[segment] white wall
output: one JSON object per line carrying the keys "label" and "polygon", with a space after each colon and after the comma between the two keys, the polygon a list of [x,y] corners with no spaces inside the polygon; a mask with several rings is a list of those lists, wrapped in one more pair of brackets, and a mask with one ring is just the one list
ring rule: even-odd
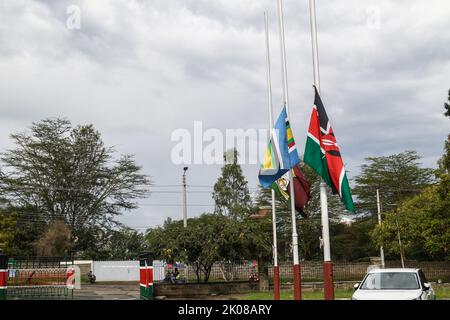
{"label": "white wall", "polygon": [[[93,269],[92,269],[97,281],[139,281],[139,261],[94,261],[93,264]],[[164,267],[165,263],[163,261],[153,260],[153,271],[154,281],[159,281],[164,279],[165,275],[164,271]]]}
{"label": "white wall", "polygon": [[96,281],[139,281],[139,261],[93,261],[93,272],[96,277]]}

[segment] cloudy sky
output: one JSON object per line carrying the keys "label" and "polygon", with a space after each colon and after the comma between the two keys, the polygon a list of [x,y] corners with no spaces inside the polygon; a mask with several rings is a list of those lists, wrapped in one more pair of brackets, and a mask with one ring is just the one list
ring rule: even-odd
{"label": "cloudy sky", "polygon": [[[176,143],[171,140],[172,131],[182,128],[193,131],[194,121],[201,120],[204,129],[263,129],[267,127],[263,11],[269,10],[274,103],[277,114],[282,101],[280,53],[275,0],[43,0],[0,0],[0,150],[11,147],[10,134],[27,128],[34,122],[47,117],[66,117],[76,124],[92,123],[102,134],[106,144],[115,146],[118,152],[135,154],[137,161],[155,184],[151,197],[143,200],[139,209],[122,217],[123,223],[139,229],[160,224],[168,217],[181,218],[181,175],[183,166],[171,162],[171,151]],[[341,149],[350,178],[356,175],[365,157],[387,155],[407,150],[416,150],[422,155],[424,166],[435,167],[450,127],[443,115],[443,104],[450,86],[450,2],[445,0],[345,0],[317,0],[317,16],[322,96]],[[299,151],[303,152],[313,96],[308,0],[285,0],[284,5],[291,120]],[[212,210],[211,188],[220,173],[220,165],[190,165],[187,175],[189,187],[189,217]],[[243,168],[252,192],[256,189],[258,164],[245,164]]]}

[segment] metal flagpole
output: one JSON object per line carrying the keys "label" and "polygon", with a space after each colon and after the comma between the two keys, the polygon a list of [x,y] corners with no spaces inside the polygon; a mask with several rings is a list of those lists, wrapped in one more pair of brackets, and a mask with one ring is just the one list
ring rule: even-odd
{"label": "metal flagpole", "polygon": [[[265,10],[264,15],[265,31],[266,53],[266,70],[267,82],[268,102],[269,124],[270,131],[269,138],[270,139],[273,128],[273,115],[272,96],[271,73],[270,68],[270,51],[269,46],[268,15]],[[274,266],[273,270],[274,274],[274,300],[279,300],[280,298],[279,271],[277,249],[277,241],[276,218],[275,193],[275,191],[271,188],[272,202],[272,215],[273,237],[273,258]]]}
{"label": "metal flagpole", "polygon": [[[379,193],[379,189],[376,190],[377,202],[377,206],[378,220],[378,224],[381,225],[381,209]],[[384,250],[382,244],[380,247],[380,254],[381,264],[382,268],[386,268],[385,267]]]}
{"label": "metal flagpole", "polygon": [[[322,226],[322,234],[324,253],[324,266],[323,270],[324,274],[324,295],[326,300],[334,300],[333,266],[331,259],[330,246],[329,227],[328,206],[326,188],[326,184],[322,178],[320,185],[321,220]],[[313,67],[314,79],[314,83],[320,95],[320,85],[319,62],[318,52],[317,31],[315,5],[315,0],[309,0],[310,12],[311,37],[312,43]]]}
{"label": "metal flagpole", "polygon": [[[301,270],[299,262],[298,243],[298,238],[296,222],[295,203],[294,188],[292,171],[290,169],[289,174],[290,198],[291,207],[292,225],[292,238],[293,260],[294,289],[294,300],[301,300]],[[278,0],[278,10],[279,26],[281,50],[282,64],[283,88],[283,92],[284,104],[286,108],[286,112],[289,119],[290,116],[289,109],[289,101],[287,79],[287,71],[286,56],[284,32],[283,9],[282,4],[282,0]]]}

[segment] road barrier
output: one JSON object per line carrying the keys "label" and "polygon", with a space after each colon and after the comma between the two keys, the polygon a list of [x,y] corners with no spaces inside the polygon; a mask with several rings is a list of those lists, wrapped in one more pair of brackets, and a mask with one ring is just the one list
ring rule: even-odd
{"label": "road barrier", "polygon": [[39,264],[34,265],[34,262],[12,259],[8,259],[5,255],[0,255],[0,299],[15,300],[50,300],[73,299],[73,292],[75,285],[75,268],[64,266],[51,266]]}

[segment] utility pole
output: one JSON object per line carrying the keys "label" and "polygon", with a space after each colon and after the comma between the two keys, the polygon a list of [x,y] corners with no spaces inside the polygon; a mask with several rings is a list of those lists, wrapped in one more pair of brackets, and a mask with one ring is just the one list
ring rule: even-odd
{"label": "utility pole", "polygon": [[397,233],[399,245],[399,248],[401,260],[402,268],[405,268],[405,262],[404,253],[401,240],[400,231],[397,217],[397,213],[395,213],[396,216],[395,221],[396,219]]}
{"label": "utility pole", "polygon": [[[378,222],[379,225],[381,225],[381,206],[379,194],[379,189],[376,189],[377,203]],[[380,247],[380,253],[381,265],[383,269],[385,268],[385,264],[384,251],[382,244]]]}
{"label": "utility pole", "polygon": [[186,190],[186,172],[188,169],[188,167],[184,167],[183,170],[182,182],[183,186],[183,223],[185,229],[187,226],[187,209]]}

